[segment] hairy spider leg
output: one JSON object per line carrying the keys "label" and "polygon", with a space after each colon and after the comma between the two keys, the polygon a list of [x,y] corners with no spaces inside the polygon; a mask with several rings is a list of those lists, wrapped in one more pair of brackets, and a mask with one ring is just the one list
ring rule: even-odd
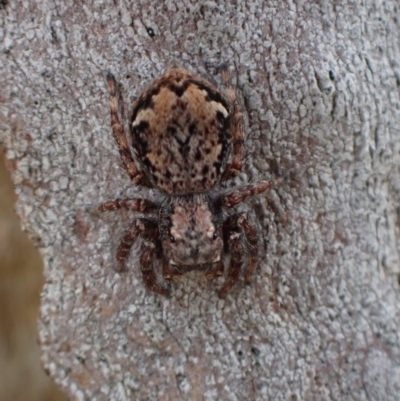
{"label": "hairy spider leg", "polygon": [[243,234],[239,230],[232,227],[230,232],[228,241],[231,254],[231,258],[230,265],[228,269],[228,273],[226,281],[224,285],[220,290],[218,294],[220,298],[225,298],[229,292],[237,282],[239,278],[240,273],[244,260],[244,254],[245,256],[244,247]]}
{"label": "hairy spider leg", "polygon": [[232,160],[223,173],[221,180],[226,180],[234,177],[241,172],[245,159],[244,136],[244,132],[243,115],[240,109],[235,91],[229,82],[229,75],[226,66],[222,66],[222,78],[226,89],[226,93],[230,102],[233,106],[232,115],[232,135],[233,153]]}
{"label": "hairy spider leg", "polygon": [[94,213],[98,213],[117,210],[122,209],[144,213],[155,212],[158,210],[158,205],[146,199],[136,198],[119,198],[105,202],[90,209],[90,211]]}
{"label": "hairy spider leg", "polygon": [[124,130],[123,126],[120,121],[118,114],[119,105],[117,91],[117,84],[113,75],[109,71],[107,74],[107,82],[110,99],[110,106],[111,124],[114,137],[122,162],[123,166],[133,182],[140,185],[143,180],[143,175],[136,166],[131,153]]}
{"label": "hairy spider leg", "polygon": [[143,237],[143,242],[140,251],[140,266],[144,283],[147,289],[165,296],[169,295],[169,290],[162,287],[158,284],[155,272],[153,266],[153,261],[156,254],[156,246],[155,242],[158,237],[158,229],[157,224],[153,221],[145,219],[138,219],[133,222],[132,226],[125,233],[122,239],[116,254],[117,264],[117,271],[121,271],[126,270],[125,263],[131,248],[136,240],[139,236]]}
{"label": "hairy spider leg", "polygon": [[116,262],[117,260],[116,270],[120,272],[122,271],[126,271],[127,269],[125,265],[126,260],[133,245],[137,238],[145,231],[146,227],[143,221],[138,220],[134,220],[132,226],[128,229],[127,229],[122,238],[116,254]]}
{"label": "hairy spider leg", "polygon": [[247,244],[249,257],[249,263],[246,272],[245,276],[245,280],[246,284],[250,284],[253,274],[257,266],[258,256],[258,240],[257,231],[254,222],[244,213],[239,215],[237,222],[238,226],[242,228],[244,233],[247,240]]}
{"label": "hairy spider leg", "polygon": [[231,208],[241,203],[249,197],[254,195],[263,193],[269,190],[277,185],[285,180],[281,176],[270,181],[260,181],[256,183],[245,185],[235,189],[230,192],[219,197],[216,202],[223,207]]}
{"label": "hairy spider leg", "polygon": [[163,259],[162,272],[163,270],[163,278],[168,281],[173,281],[179,279],[183,274],[184,273],[176,268],[171,268],[170,262],[166,259]]}
{"label": "hairy spider leg", "polygon": [[142,275],[144,283],[147,289],[164,296],[169,296],[170,292],[169,289],[163,287],[158,284],[156,275],[154,271],[153,264],[154,257],[156,249],[156,245],[154,239],[147,239],[143,241],[141,248],[140,262]]}
{"label": "hairy spider leg", "polygon": [[224,265],[222,259],[218,261],[218,262],[211,266],[211,267],[205,274],[205,278],[211,280],[222,276],[224,272]]}
{"label": "hairy spider leg", "polygon": [[[257,231],[255,226],[251,219],[244,213],[231,215],[225,222],[223,228],[225,241],[228,241],[229,248],[231,253],[231,263],[228,269],[228,274],[226,282],[219,292],[219,297],[224,298],[237,282],[239,278],[240,270],[244,262],[244,254],[248,253],[249,261],[245,276],[245,281],[248,285],[251,280],[258,261],[258,246]],[[223,207],[230,208],[234,207],[253,195],[260,194],[269,190],[283,181],[283,177],[279,177],[269,181],[261,181],[257,183],[249,184],[238,188],[217,198],[217,204]]]}

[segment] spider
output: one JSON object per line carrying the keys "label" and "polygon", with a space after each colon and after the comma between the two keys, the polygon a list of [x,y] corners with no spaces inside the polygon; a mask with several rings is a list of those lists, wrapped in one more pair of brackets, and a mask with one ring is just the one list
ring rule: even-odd
{"label": "spider", "polygon": [[245,213],[226,213],[252,195],[264,193],[283,180],[279,177],[271,180],[244,185],[228,191],[222,191],[220,184],[241,172],[244,161],[244,141],[243,118],[235,93],[230,85],[227,69],[222,67],[222,77],[225,88],[224,92],[218,90],[214,84],[181,68],[173,67],[155,81],[135,101],[129,124],[132,146],[130,147],[118,114],[120,103],[117,83],[112,73],[107,74],[112,130],[123,166],[134,184],[154,189],[159,195],[160,201],[152,201],[142,198],[127,198],[115,199],[101,204],[94,209],[101,212],[123,209],[139,212],[146,217],[135,218],[123,236],[116,254],[116,270],[121,271],[126,270],[125,264],[131,248],[136,240],[141,236],[140,265],[145,287],[153,292],[167,296],[170,292],[169,288],[159,283],[154,269],[155,259],[161,259],[163,280],[171,281],[189,270],[200,270],[210,279],[224,275],[223,253],[230,252],[231,256],[225,282],[218,294],[223,299],[238,281],[242,267],[247,262],[245,282],[250,283],[258,258],[258,238],[256,226]]}

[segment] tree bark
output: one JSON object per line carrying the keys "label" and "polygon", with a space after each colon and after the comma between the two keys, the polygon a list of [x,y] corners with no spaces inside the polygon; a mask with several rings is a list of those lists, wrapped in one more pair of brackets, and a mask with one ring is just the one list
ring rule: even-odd
{"label": "tree bark", "polygon": [[[43,289],[39,330],[43,362],[50,375],[73,400],[398,400],[400,392],[399,275],[400,34],[399,5],[395,0],[277,2],[215,1],[89,1],[85,2],[22,0],[3,3],[0,13],[1,79],[0,130],[18,197],[17,209],[22,223],[43,255],[46,283]],[[98,218],[87,213],[84,207],[120,196],[148,193],[132,185],[122,168],[111,133],[105,73],[110,70],[120,82],[128,111],[134,98],[173,62],[221,82],[214,67],[227,62],[246,116],[246,168],[235,184],[258,180],[277,173],[289,174],[289,181],[267,195],[249,201],[259,222],[262,247],[259,268],[251,286],[244,287],[243,280],[225,300],[219,300],[215,291],[223,282],[209,284],[192,274],[176,285],[169,300],[146,292],[140,277],[137,248],[131,253],[129,273],[117,274],[113,269],[115,247],[131,216],[118,213]]]}

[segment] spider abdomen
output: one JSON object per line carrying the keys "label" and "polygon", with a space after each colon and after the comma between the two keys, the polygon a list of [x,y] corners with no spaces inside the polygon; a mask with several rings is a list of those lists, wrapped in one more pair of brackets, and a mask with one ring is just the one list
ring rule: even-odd
{"label": "spider abdomen", "polygon": [[227,164],[232,145],[231,134],[231,113],[227,99],[211,84],[183,69],[174,68],[157,80],[139,97],[134,106],[130,127],[134,149],[143,172],[154,186],[170,195],[183,195],[206,192],[218,183]]}

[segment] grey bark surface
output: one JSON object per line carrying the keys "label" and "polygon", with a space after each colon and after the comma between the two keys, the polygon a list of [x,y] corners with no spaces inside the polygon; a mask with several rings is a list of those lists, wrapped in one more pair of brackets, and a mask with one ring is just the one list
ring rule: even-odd
{"label": "grey bark surface", "polygon": [[[0,132],[18,197],[17,209],[22,223],[44,257],[46,283],[43,290],[39,332],[43,362],[50,375],[73,400],[400,400],[399,198],[400,194],[400,34],[398,1],[300,1],[287,2],[236,1],[95,1],[77,2],[32,0],[9,2],[0,9]],[[245,287],[242,280],[226,300],[218,299],[215,289],[223,283],[209,284],[191,274],[175,286],[169,300],[146,292],[140,276],[136,247],[129,260],[129,272],[122,275],[113,270],[115,247],[132,216],[120,212],[99,218],[86,213],[85,206],[123,195],[144,195],[147,191],[133,187],[122,168],[111,133],[105,73],[111,70],[121,84],[127,113],[134,98],[174,61],[198,73],[207,73],[220,83],[214,67],[227,61],[246,115],[246,169],[235,183],[259,180],[273,173],[289,173],[289,181],[266,196],[259,196],[250,202],[261,228],[260,266],[251,286]]]}

